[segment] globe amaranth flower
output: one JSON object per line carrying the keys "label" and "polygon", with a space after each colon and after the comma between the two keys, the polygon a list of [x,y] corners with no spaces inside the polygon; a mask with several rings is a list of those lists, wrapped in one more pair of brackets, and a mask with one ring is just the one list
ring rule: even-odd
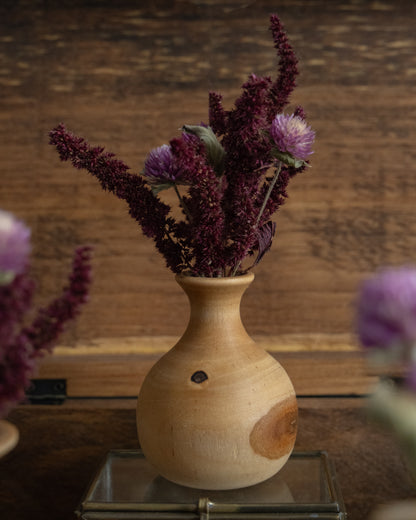
{"label": "globe amaranth flower", "polygon": [[358,296],[357,306],[356,327],[359,341],[363,347],[372,353],[372,360],[380,364],[380,362],[386,366],[400,364],[406,372],[405,385],[410,390],[416,392],[416,267],[404,267],[386,268],[380,271],[363,283]]}
{"label": "globe amaranth flower", "polygon": [[30,229],[13,215],[0,209],[0,285],[8,284],[13,280],[15,276],[22,273],[27,266],[31,248],[30,239]]}
{"label": "globe amaranth flower", "polygon": [[274,155],[279,159],[287,163],[284,156],[288,154],[290,158],[303,162],[313,153],[312,147],[315,139],[315,133],[307,124],[304,119],[296,115],[278,114],[271,123],[270,134],[275,145]]}
{"label": "globe amaranth flower", "polygon": [[410,267],[400,267],[398,268],[387,268],[380,271],[363,283],[357,300],[357,331],[360,342],[365,348],[398,349],[406,345],[411,346],[416,345],[416,268]]}
{"label": "globe amaranth flower", "polygon": [[167,188],[180,181],[181,173],[175,165],[175,162],[171,147],[165,144],[152,150],[148,155],[145,161],[143,174],[152,186],[154,192],[157,192]]}

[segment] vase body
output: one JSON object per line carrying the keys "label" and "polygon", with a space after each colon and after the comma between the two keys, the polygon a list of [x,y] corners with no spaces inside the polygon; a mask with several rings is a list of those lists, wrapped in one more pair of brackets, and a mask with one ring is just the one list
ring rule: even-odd
{"label": "vase body", "polygon": [[188,296],[192,308],[187,329],[178,343],[155,364],[146,377],[139,394],[137,408],[137,425],[140,444],[147,459],[163,477],[178,484],[201,489],[231,489],[249,486],[264,481],[279,471],[291,454],[296,437],[297,409],[296,397],[291,381],[282,367],[271,355],[256,345],[247,333],[240,319],[240,303],[242,295],[255,276],[249,275],[226,278],[201,278],[178,275],[176,279]]}

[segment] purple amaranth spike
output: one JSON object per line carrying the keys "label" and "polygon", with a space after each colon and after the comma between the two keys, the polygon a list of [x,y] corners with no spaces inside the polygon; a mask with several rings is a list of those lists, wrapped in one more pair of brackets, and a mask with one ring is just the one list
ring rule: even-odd
{"label": "purple amaranth spike", "polygon": [[290,95],[296,86],[296,78],[298,74],[298,60],[290,44],[282,23],[277,15],[273,14],[270,19],[270,28],[275,46],[278,52],[280,58],[279,67],[279,74],[271,89],[271,95],[273,100],[274,110],[274,115],[281,112],[288,101]]}
{"label": "purple amaranth spike", "polygon": [[7,287],[0,287],[0,417],[6,416],[10,409],[23,399],[25,389],[29,386],[30,378],[34,370],[36,359],[52,349],[67,322],[76,318],[81,307],[87,300],[91,277],[90,257],[91,247],[85,246],[75,250],[72,270],[68,285],[60,296],[45,308],[40,310],[32,325],[25,327],[18,333],[23,316],[31,307],[34,284],[28,277],[26,273],[16,276],[12,283]]}
{"label": "purple amaranth spike", "polygon": [[[231,239],[230,256],[237,266],[258,244],[258,230],[255,223],[264,199],[261,195],[266,191],[260,184],[264,172],[272,165],[271,152],[272,143],[266,134],[274,118],[288,102],[290,94],[296,85],[297,67],[297,60],[279,19],[275,14],[270,17],[270,27],[279,58],[279,75],[273,83],[270,78],[251,75],[243,87],[243,94],[235,101],[235,108],[224,116],[220,97],[211,94],[212,125],[220,128],[225,125],[224,135],[222,143],[227,155],[225,170],[228,182],[228,188],[225,198],[227,202],[226,208],[227,232]],[[276,185],[267,207],[269,216],[271,208],[276,211],[285,198],[287,184],[280,181]],[[260,225],[265,224],[265,219],[261,219]],[[281,188],[283,192],[277,192]]]}
{"label": "purple amaranth spike", "polygon": [[214,170],[206,161],[206,149],[204,143],[196,137],[191,135],[184,135],[180,138],[173,139],[170,143],[174,157],[183,174],[183,178],[189,180],[189,196],[183,198],[189,213],[189,222],[182,226],[185,241],[192,250],[192,255],[198,270],[194,275],[211,276],[223,275],[225,265],[224,244],[224,216],[222,205],[223,190]]}
{"label": "purple amaranth spike", "polygon": [[129,207],[130,216],[138,222],[144,234],[154,240],[157,248],[164,257],[169,268],[176,273],[181,272],[187,265],[179,244],[173,240],[175,233],[175,221],[168,215],[171,208],[154,195],[141,176],[128,173],[129,167],[121,161],[114,158],[114,154],[105,152],[102,147],[91,147],[83,138],[77,137],[66,130],[65,126],[61,124],[50,132],[50,144],[55,145],[62,161],[70,160],[75,168],[86,170],[98,179],[103,189],[112,192],[118,197],[126,201]]}
{"label": "purple amaranth spike", "polygon": [[87,303],[89,287],[91,282],[91,268],[90,263],[91,249],[88,245],[75,249],[72,271],[69,280],[68,286],[64,288],[62,295],[54,300],[45,308],[39,310],[37,316],[30,327],[23,329],[22,334],[32,346],[33,350],[33,356],[37,357],[45,352],[50,350],[62,332],[66,323],[75,319],[78,315],[82,304]]}
{"label": "purple amaranth spike", "polygon": [[[26,314],[31,307],[35,288],[35,282],[28,276],[27,272],[18,275],[8,284],[0,285],[0,363],[2,356],[2,348],[6,348],[13,340]],[[1,379],[1,368],[0,370],[0,381]]]}
{"label": "purple amaranth spike", "polygon": [[209,122],[210,126],[217,135],[222,135],[226,132],[227,118],[227,114],[222,105],[222,95],[218,93],[214,92],[209,92]]}

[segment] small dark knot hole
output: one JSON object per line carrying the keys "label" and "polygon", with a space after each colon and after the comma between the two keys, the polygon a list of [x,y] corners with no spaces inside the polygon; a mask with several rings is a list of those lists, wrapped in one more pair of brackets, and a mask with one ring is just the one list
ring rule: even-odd
{"label": "small dark knot hole", "polygon": [[203,371],[199,370],[200,371],[196,371],[191,377],[191,381],[192,381],[195,383],[199,384],[208,379],[208,378],[207,374]]}

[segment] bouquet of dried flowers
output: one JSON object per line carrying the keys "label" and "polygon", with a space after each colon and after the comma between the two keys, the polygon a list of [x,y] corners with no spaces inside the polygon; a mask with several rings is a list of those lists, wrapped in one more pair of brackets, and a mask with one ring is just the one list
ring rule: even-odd
{"label": "bouquet of dried flowers", "polygon": [[[271,245],[275,230],[272,217],[287,197],[287,189],[290,179],[307,166],[315,135],[305,120],[305,115],[301,107],[296,108],[293,114],[286,114],[282,111],[288,103],[298,73],[297,60],[279,18],[274,14],[270,20],[270,28],[280,61],[277,79],[252,75],[242,87],[242,93],[231,110],[224,110],[221,95],[212,91],[209,95],[209,124],[184,125],[180,136],[150,152],[139,175],[130,173],[127,165],[100,147],[92,147],[83,139],[72,134],[61,124],[50,132],[50,143],[55,145],[63,162],[69,160],[77,169],[85,169],[99,180],[103,189],[108,190],[127,202],[130,214],[140,225],[145,235],[153,239],[157,248],[165,258],[168,267],[175,273],[186,272],[192,275],[212,277],[232,276],[243,273],[257,264]],[[173,218],[170,206],[160,199],[159,193],[169,187],[176,192],[181,210],[181,219]],[[252,265],[242,267],[247,257],[253,257]]]}
{"label": "bouquet of dried flowers", "polygon": [[47,306],[38,310],[33,319],[26,323],[33,306],[33,298],[36,284],[29,274],[29,257],[31,248],[30,237],[30,229],[22,222],[9,213],[0,210],[0,418],[6,416],[11,409],[23,399],[25,389],[30,385],[30,378],[35,368],[36,361],[45,353],[51,351],[67,322],[74,319],[78,315],[80,307],[87,299],[91,276],[90,257],[91,249],[87,246],[80,247],[75,250],[72,269],[68,284],[63,290],[62,294]]}

